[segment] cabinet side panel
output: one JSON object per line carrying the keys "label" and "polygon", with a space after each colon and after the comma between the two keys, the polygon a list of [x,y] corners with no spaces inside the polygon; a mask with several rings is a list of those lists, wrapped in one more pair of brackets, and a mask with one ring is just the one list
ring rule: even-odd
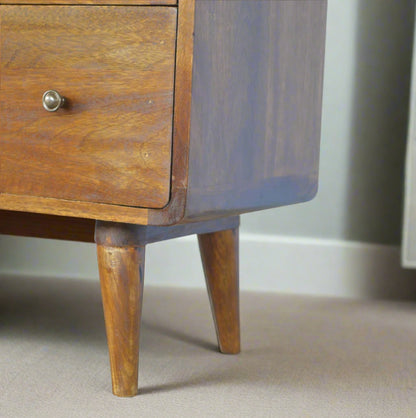
{"label": "cabinet side panel", "polygon": [[327,0],[232,0],[226,1],[196,0],[189,181],[187,204],[187,218],[200,218],[290,204],[311,199],[317,191],[326,19]]}

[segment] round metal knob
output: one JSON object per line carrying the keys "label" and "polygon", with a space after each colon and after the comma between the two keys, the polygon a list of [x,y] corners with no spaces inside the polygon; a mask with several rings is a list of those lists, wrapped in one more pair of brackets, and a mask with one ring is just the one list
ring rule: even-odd
{"label": "round metal knob", "polygon": [[65,98],[58,93],[57,91],[53,90],[48,90],[43,94],[42,101],[43,106],[46,110],[50,112],[54,112],[56,111],[63,106],[65,102]]}

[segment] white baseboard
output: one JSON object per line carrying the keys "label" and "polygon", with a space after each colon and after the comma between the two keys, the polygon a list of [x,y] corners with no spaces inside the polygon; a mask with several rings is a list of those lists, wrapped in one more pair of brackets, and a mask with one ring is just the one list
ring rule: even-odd
{"label": "white baseboard", "polygon": [[[416,273],[412,270],[405,270],[400,267],[400,251],[397,247],[331,240],[311,239],[249,234],[240,234],[240,287],[244,290],[251,290],[361,298],[369,297],[380,298],[416,298]],[[0,275],[19,275],[43,277],[68,277],[88,279],[98,279],[94,245],[47,240],[18,238],[2,236],[0,240]],[[203,274],[195,237],[186,237],[180,239],[149,245],[147,249],[146,270],[146,284],[151,285],[162,285],[196,287],[204,286]]]}

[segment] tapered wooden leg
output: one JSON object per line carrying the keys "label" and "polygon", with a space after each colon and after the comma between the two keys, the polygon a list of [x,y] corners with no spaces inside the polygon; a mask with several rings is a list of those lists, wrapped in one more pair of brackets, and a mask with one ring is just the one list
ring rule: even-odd
{"label": "tapered wooden leg", "polygon": [[238,250],[239,246],[238,229],[231,229],[212,233],[198,235],[200,251],[203,264],[210,301],[217,333],[219,348],[222,353],[235,354],[240,352],[239,296],[239,274],[238,269],[239,259]]}
{"label": "tapered wooden leg", "polygon": [[129,245],[120,246],[110,245],[111,238],[108,243],[97,243],[98,263],[107,336],[110,360],[113,394],[122,397],[127,397],[136,395],[138,391],[138,372],[139,338],[143,288],[145,253],[145,246]]}
{"label": "tapered wooden leg", "polygon": [[[225,219],[167,227],[135,225],[97,221],[95,228],[95,241],[97,245],[98,261],[112,378],[113,391],[115,395],[124,397],[136,395],[138,390],[138,364],[140,319],[141,315],[145,257],[145,246],[149,243],[191,234],[199,234],[200,249],[217,332],[220,350],[224,353],[238,353],[240,349],[238,275],[238,216]],[[219,227],[229,229],[211,233],[204,232],[219,229]]]}

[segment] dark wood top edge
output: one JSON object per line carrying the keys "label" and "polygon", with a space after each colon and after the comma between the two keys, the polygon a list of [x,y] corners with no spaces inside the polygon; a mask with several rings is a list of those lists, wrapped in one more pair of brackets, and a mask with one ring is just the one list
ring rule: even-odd
{"label": "dark wood top edge", "polygon": [[177,7],[178,5],[177,0],[160,0],[152,3],[151,0],[118,0],[105,0],[101,2],[97,1],[93,1],[89,2],[88,1],[66,0],[59,0],[53,1],[41,0],[37,1],[23,0],[19,2],[18,0],[12,0],[10,1],[0,1],[0,5],[32,6],[125,6],[156,7]]}

